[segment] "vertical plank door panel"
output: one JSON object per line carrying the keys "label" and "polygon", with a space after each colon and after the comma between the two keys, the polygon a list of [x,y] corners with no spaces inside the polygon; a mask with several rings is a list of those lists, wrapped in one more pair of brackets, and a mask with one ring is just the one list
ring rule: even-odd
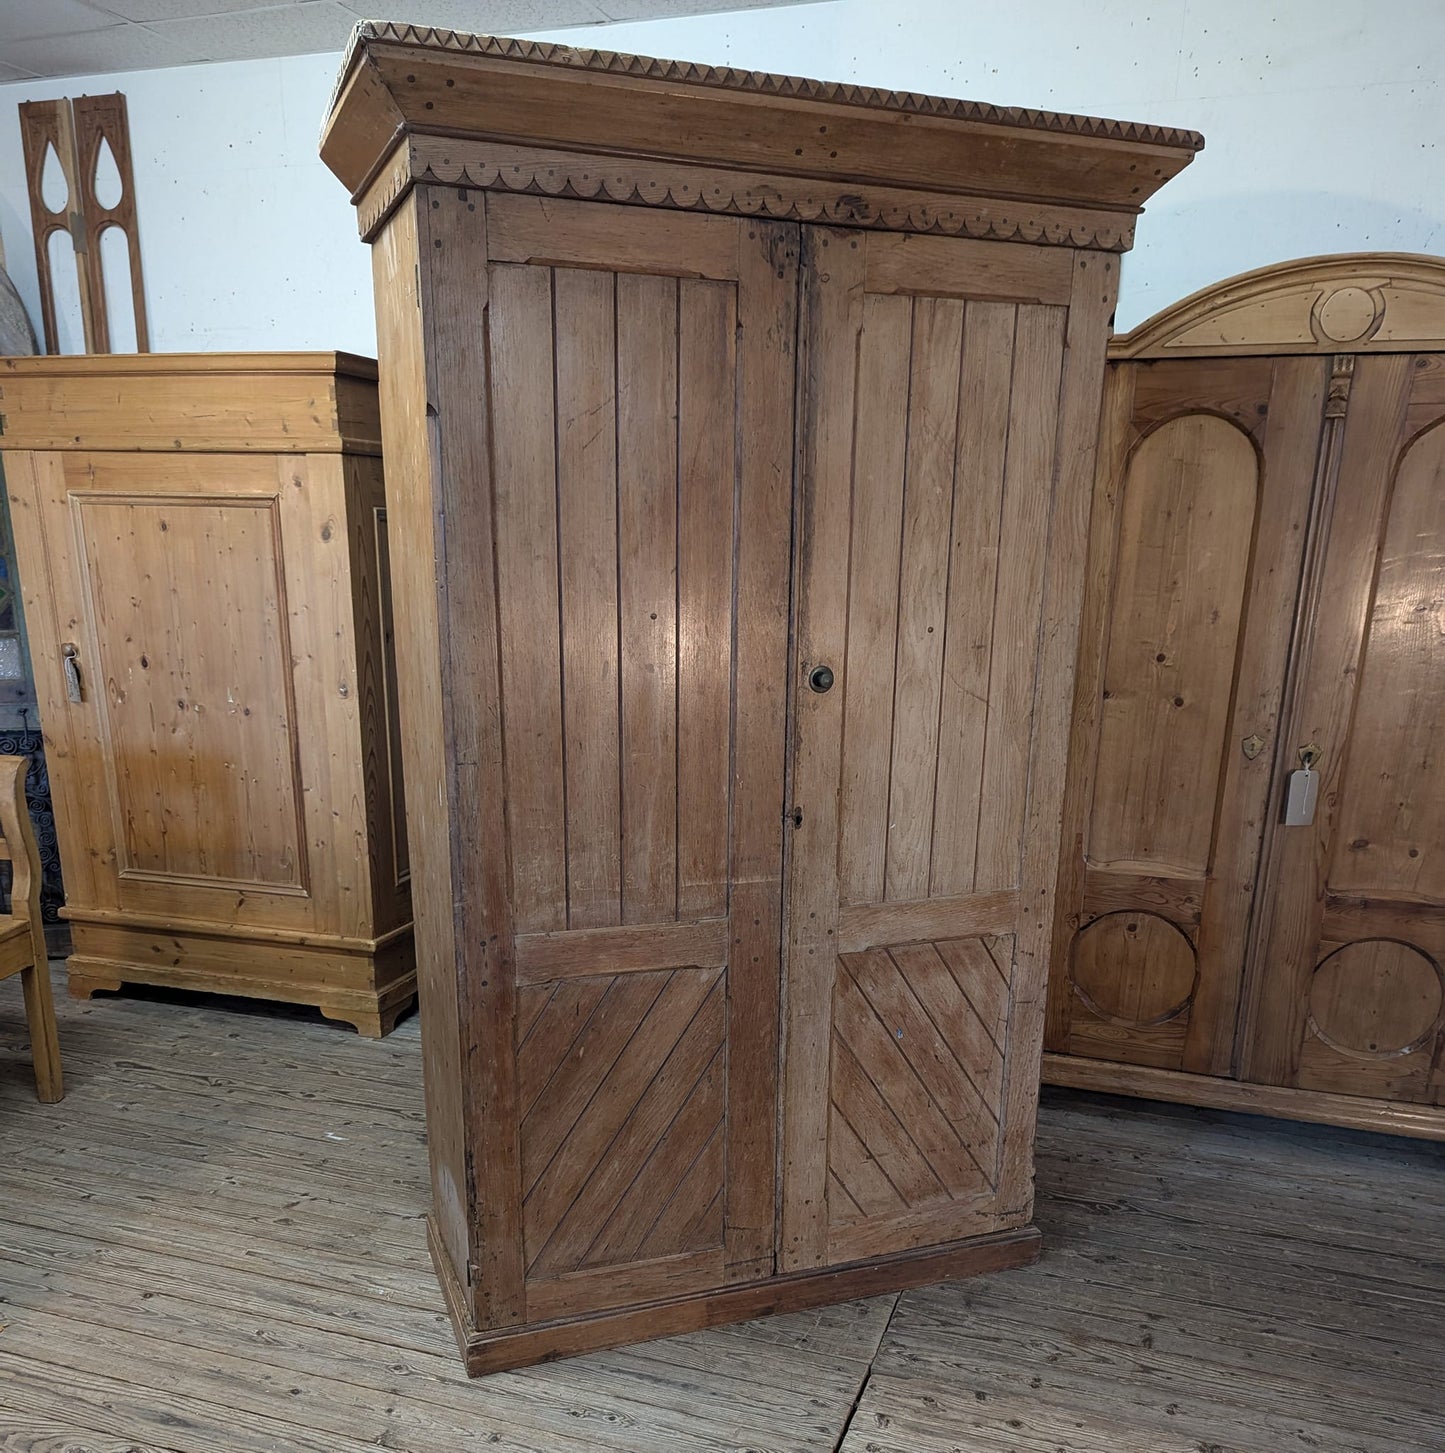
{"label": "vertical plank door panel", "polygon": [[516,426],[494,432],[493,447],[502,692],[508,706],[506,745],[508,769],[514,926],[518,933],[566,928],[568,897],[568,829],[562,720],[561,611],[558,547],[556,369],[551,318],[553,303],[552,278],[548,269],[496,265],[491,269],[489,315],[493,407]]}
{"label": "vertical plank door panel", "polygon": [[514,1032],[501,1052],[515,1067],[515,1119],[494,1133],[513,1137],[519,1168],[510,1251],[532,1321],[574,1304],[617,1305],[768,1274],[773,1264],[787,611],[777,584],[786,579],[791,483],[796,231],[716,218],[681,218],[660,238],[631,209],[591,207],[564,247],[552,244],[531,199],[489,198],[501,260],[490,261],[486,349],[491,417],[526,416],[494,442],[502,734],[516,950],[525,975]]}
{"label": "vertical plank door panel", "polygon": [[974,889],[980,826],[980,809],[997,579],[1000,567],[999,536],[1009,424],[1017,309],[1006,303],[974,301],[967,305],[961,364],[942,693],[940,738],[933,818],[929,891],[938,896],[967,893]]}
{"label": "vertical plank door panel", "polygon": [[939,754],[940,714],[949,591],[949,560],[957,443],[964,304],[955,300],[920,298],[915,301],[909,389],[909,432],[902,536],[893,714],[898,724],[893,736],[886,838],[886,899],[909,901],[928,897]]}
{"label": "vertical plank door panel", "polygon": [[622,922],[655,923],[677,915],[678,753],[677,641],[678,467],[678,282],[673,278],[625,274],[617,278],[617,471],[622,760],[621,764]]}
{"label": "vertical plank door panel", "polygon": [[[1024,1224],[1029,1206],[1026,1147],[1005,1158],[1014,1120],[1030,1135],[1035,1081],[1028,1048],[1016,1046],[1022,990],[1014,963],[1021,886],[1038,893],[1053,870],[1052,853],[1023,865],[1030,774],[1055,746],[1034,727],[1046,580],[1069,577],[1083,544],[1072,531],[1055,542],[1064,560],[1046,567],[1059,466],[1059,409],[1097,407],[1098,378],[1065,374],[1065,307],[990,299],[987,267],[971,268],[969,248],[911,250],[834,232],[817,236],[806,265],[804,428],[795,722],[793,863],[787,972],[782,1265],[797,1268],[861,1258],[895,1238],[914,1245]],[[976,933],[981,923],[1004,942],[1003,973]],[[820,694],[810,680],[817,664],[834,666],[838,684]],[[842,907],[850,911],[849,951],[840,955],[836,929]],[[1102,329],[1107,312],[1086,308],[1080,335]],[[1050,702],[1066,688],[1068,660],[1048,688]],[[1032,975],[1042,981],[1044,960],[1030,945]],[[887,266],[870,267],[873,247],[887,248]],[[1013,984],[1012,1009],[996,1017]]]}
{"label": "vertical plank door panel", "polygon": [[[588,928],[620,923],[620,754],[616,342],[616,277],[608,272],[555,269],[553,329],[556,376],[556,463],[559,566],[561,585],[561,645],[568,878],[568,928]],[[546,320],[534,317],[530,326],[542,326]]]}
{"label": "vertical plank door panel", "polygon": [[731,425],[731,382],[736,376],[737,299],[727,283],[687,279],[679,282],[678,318],[677,657],[677,758],[679,810],[677,824],[678,918],[722,916],[726,911],[729,867],[728,802],[730,684],[733,646],[731,624],[732,563],[729,539],[718,536],[716,522],[730,517],[736,470],[736,437]]}

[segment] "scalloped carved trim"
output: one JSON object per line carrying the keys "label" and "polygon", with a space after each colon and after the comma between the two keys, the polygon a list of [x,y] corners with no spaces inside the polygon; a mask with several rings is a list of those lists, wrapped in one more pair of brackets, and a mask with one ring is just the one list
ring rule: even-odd
{"label": "scalloped carved trim", "polygon": [[940,97],[722,67],[441,29],[403,23],[364,21],[354,31],[342,73],[349,71],[352,54],[362,42],[373,41],[548,64],[606,73],[871,108],[1186,149],[1195,153],[1204,147],[1203,136],[1190,130]]}
{"label": "scalloped carved trim", "polygon": [[1359,253],[1294,260],[1242,274],[1190,295],[1110,342],[1109,358],[1116,360],[1217,355],[1363,353],[1445,349],[1445,258],[1415,254]]}
{"label": "scalloped carved trim", "polygon": [[400,154],[357,202],[361,236],[370,237],[413,180],[560,197],[752,217],[1123,252],[1133,245],[1133,216],[1096,211],[1001,205],[997,202],[871,186],[840,192],[805,180],[613,157],[604,157],[418,137]]}

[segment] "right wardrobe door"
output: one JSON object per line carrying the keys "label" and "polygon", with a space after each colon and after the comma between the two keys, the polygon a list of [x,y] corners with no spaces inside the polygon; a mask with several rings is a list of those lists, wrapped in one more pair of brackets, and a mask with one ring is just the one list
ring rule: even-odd
{"label": "right wardrobe door", "polygon": [[1118,269],[1112,257],[1052,248],[804,228],[801,471],[786,964],[781,1269],[798,1270],[1020,1226],[1028,1221],[1045,939],[1053,888],[1063,762],[1058,739],[1066,715],[1090,448],[1080,442],[1103,372],[1090,341],[1108,316]]}
{"label": "right wardrobe door", "polygon": [[1242,1056],[1244,1077],[1272,1085],[1445,1105],[1445,1039],[1441,966],[1445,964],[1445,567],[1445,357],[1398,354],[1360,358],[1354,368],[1333,507],[1312,610],[1301,647],[1289,749],[1318,753],[1319,806],[1310,825],[1279,827],[1262,900],[1261,947]]}

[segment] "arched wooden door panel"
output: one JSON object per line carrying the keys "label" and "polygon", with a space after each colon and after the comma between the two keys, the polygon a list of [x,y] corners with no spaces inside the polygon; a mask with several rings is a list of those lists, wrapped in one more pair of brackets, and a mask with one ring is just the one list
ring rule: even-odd
{"label": "arched wooden door panel", "polygon": [[1049,1031],[1051,1051],[1162,1068],[1228,1072],[1255,870],[1267,812],[1274,738],[1327,374],[1319,360],[1241,360],[1118,366],[1107,384],[1104,454],[1095,501],[1085,639],[1076,691],[1062,900],[1073,905],[1055,937]]}
{"label": "arched wooden door panel", "polygon": [[1312,826],[1280,829],[1255,1007],[1245,1048],[1248,1072],[1271,1084],[1427,1103],[1445,1102],[1445,752],[1439,736],[1445,717],[1445,360],[1404,356],[1361,360],[1356,369],[1335,508],[1322,573],[1319,609],[1303,665],[1293,734],[1321,749],[1321,807]]}

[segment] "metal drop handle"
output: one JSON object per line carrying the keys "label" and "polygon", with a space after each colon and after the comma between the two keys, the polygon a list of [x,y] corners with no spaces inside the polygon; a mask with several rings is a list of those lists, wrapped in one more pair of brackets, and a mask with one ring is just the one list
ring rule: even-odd
{"label": "metal drop handle", "polygon": [[82,704],[83,698],[81,676],[78,660],[78,648],[72,643],[63,643],[62,648],[62,659],[67,699],[70,704]]}

